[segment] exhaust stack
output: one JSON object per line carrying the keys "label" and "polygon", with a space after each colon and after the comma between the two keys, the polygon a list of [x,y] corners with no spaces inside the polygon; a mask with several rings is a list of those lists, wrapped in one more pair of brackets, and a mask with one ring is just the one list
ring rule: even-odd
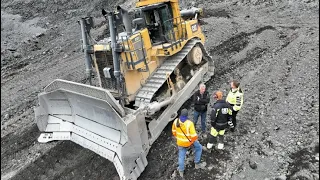
{"label": "exhaust stack", "polygon": [[120,63],[119,59],[120,55],[119,51],[117,51],[118,47],[117,40],[117,32],[116,21],[114,12],[107,12],[103,9],[102,8],[102,13],[104,17],[108,20],[109,26],[110,35],[111,41],[111,47],[113,60],[113,64],[114,68],[113,72],[117,82],[117,88],[119,96],[120,98],[122,93],[121,88],[121,78]]}
{"label": "exhaust stack", "polygon": [[130,36],[132,33],[132,27],[131,22],[132,22],[130,18],[127,10],[122,8],[119,6],[117,6],[117,10],[120,11],[121,16],[123,24],[124,25],[128,36]]}
{"label": "exhaust stack", "polygon": [[86,71],[86,75],[89,81],[89,84],[92,85],[91,79],[92,73],[92,59],[90,54],[90,47],[89,43],[88,36],[91,26],[93,22],[91,17],[84,17],[86,18],[81,18],[81,20],[79,22],[81,30],[82,38],[82,40],[83,46],[82,46],[84,54],[85,54],[85,61]]}

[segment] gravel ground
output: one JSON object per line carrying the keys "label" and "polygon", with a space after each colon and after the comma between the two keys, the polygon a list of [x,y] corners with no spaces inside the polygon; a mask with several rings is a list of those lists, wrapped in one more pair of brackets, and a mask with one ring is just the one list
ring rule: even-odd
{"label": "gravel ground", "polygon": [[[218,0],[205,1],[201,0],[194,2],[185,0],[182,5],[186,7],[193,4],[205,8],[205,16],[202,20],[202,28],[207,38],[206,47],[215,60],[216,74],[207,84],[209,92],[219,89],[226,93],[229,87],[228,80],[239,79],[244,93],[244,107],[238,114],[239,127],[235,133],[227,132],[225,150],[211,152],[204,150],[202,160],[207,162],[207,168],[203,170],[194,170],[192,160],[192,152],[187,157],[186,179],[277,180],[319,180],[319,58],[319,2],[315,0],[234,0],[230,1]],[[69,141],[40,144],[36,140],[40,133],[35,125],[33,107],[37,105],[37,94],[54,79],[58,78],[85,83],[84,57],[81,51],[81,35],[77,20],[87,15],[95,16],[94,38],[98,39],[104,36],[105,21],[100,14],[100,8],[110,9],[117,4],[125,3],[127,7],[132,7],[135,2],[96,0],[91,2],[83,1],[42,1],[38,0],[14,1],[2,0],[1,5],[1,179],[119,179],[116,170],[109,161],[82,147]],[[169,124],[152,147],[147,158],[149,163],[139,179],[178,179],[176,171],[177,163],[177,148],[171,137],[171,124]],[[183,107],[190,109],[190,117],[192,117],[192,106],[188,100]],[[207,138],[201,138],[200,142],[205,146]]]}

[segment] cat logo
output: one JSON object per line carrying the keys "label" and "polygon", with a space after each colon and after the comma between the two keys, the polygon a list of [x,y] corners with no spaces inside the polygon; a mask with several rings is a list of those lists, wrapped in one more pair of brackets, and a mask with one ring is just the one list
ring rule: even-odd
{"label": "cat logo", "polygon": [[141,36],[138,36],[132,39],[132,43],[135,43],[141,40],[140,37]]}
{"label": "cat logo", "polygon": [[194,32],[198,31],[198,24],[197,23],[192,25],[191,26],[192,32]]}

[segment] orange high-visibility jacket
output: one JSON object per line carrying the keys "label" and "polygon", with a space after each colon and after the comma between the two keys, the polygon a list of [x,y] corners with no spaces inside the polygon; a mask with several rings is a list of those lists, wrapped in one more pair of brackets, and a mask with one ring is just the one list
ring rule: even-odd
{"label": "orange high-visibility jacket", "polygon": [[[194,124],[191,120],[187,119],[185,122],[181,122],[179,118],[177,118],[173,123],[172,128],[172,132],[173,136],[175,136],[177,140],[177,145],[183,147],[188,147],[192,145],[194,141],[196,141],[198,138],[194,125]],[[177,121],[179,121],[180,125],[180,127],[177,127]]]}

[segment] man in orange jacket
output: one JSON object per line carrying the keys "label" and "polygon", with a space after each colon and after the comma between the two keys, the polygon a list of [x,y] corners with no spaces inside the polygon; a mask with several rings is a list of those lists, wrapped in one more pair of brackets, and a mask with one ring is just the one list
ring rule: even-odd
{"label": "man in orange jacket", "polygon": [[176,137],[177,143],[179,150],[179,156],[178,160],[179,168],[178,166],[180,176],[183,177],[184,171],[184,162],[187,151],[189,147],[193,146],[195,153],[195,158],[194,160],[196,169],[203,168],[207,165],[204,163],[200,163],[201,156],[202,152],[202,146],[197,139],[198,139],[198,137],[195,129],[194,124],[191,120],[188,119],[188,113],[187,109],[182,109],[180,117],[176,119],[173,123],[172,128],[172,135]]}

